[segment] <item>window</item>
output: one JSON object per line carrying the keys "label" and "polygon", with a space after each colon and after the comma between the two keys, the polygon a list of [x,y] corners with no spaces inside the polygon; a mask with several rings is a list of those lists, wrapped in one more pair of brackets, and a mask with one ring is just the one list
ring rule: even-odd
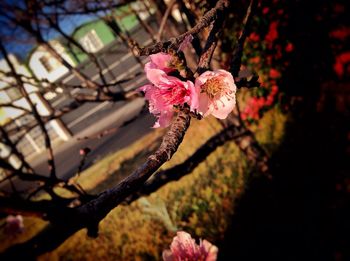
{"label": "window", "polygon": [[49,60],[49,57],[48,57],[44,55],[45,56],[40,57],[39,59],[42,65],[43,65],[47,72],[51,72],[54,69],[52,65]]}
{"label": "window", "polygon": [[86,51],[91,52],[96,52],[103,48],[103,44],[101,40],[98,36],[95,30],[91,30],[86,34],[79,40],[80,43]]}
{"label": "window", "polygon": [[20,99],[22,96],[20,92],[17,87],[13,87],[8,89],[7,88],[6,93],[11,100],[12,101],[14,101]]}

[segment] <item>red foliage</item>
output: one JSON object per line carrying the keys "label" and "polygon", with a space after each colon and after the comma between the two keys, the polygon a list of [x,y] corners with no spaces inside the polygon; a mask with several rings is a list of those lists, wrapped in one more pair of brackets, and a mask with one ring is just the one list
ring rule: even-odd
{"label": "red foliage", "polygon": [[343,77],[344,75],[344,66],[349,63],[350,63],[350,51],[347,52],[346,52],[339,54],[336,58],[335,65],[334,63],[333,68],[335,72],[338,76],[339,77]]}
{"label": "red foliage", "polygon": [[350,28],[348,27],[342,27],[344,28],[340,28],[336,29],[329,33],[329,35],[332,39],[333,38],[344,41],[346,38],[350,36]]}
{"label": "red foliage", "polygon": [[281,75],[279,71],[275,69],[271,68],[269,74],[269,76],[273,79],[279,78]]}
{"label": "red foliage", "polygon": [[265,40],[266,42],[271,44],[272,43],[278,38],[278,29],[277,31],[278,25],[278,21],[274,21],[270,23],[269,30],[266,36],[265,35]]}
{"label": "red foliage", "polygon": [[265,7],[262,9],[262,13],[265,15],[269,12],[269,8],[267,7]]}
{"label": "red foliage", "polygon": [[[284,20],[287,19],[283,8],[279,7],[278,9],[271,9],[271,7],[264,7],[261,14],[265,15],[269,14],[269,17],[265,16],[268,26],[266,34],[253,33],[249,36],[249,40],[252,42],[251,47],[254,51],[258,47],[256,43],[259,39],[259,34],[261,39],[263,50],[266,54],[263,56],[254,56],[248,60],[253,67],[255,71],[262,70],[262,73],[266,73],[266,68],[268,68],[266,77],[261,79],[260,80],[262,87],[260,90],[253,94],[253,96],[249,98],[241,112],[242,120],[246,121],[249,124],[257,121],[262,117],[263,113],[275,106],[280,100],[278,99],[279,95],[278,80],[282,75],[283,67],[288,65],[287,61],[282,67],[281,65],[283,61],[281,60],[285,54],[294,51],[295,47],[293,43],[286,39],[281,35],[279,35],[279,29],[284,26]],[[277,5],[278,0],[273,1]],[[268,51],[264,50],[266,47]]]}
{"label": "red foliage", "polygon": [[278,87],[277,85],[273,85],[270,90],[270,91],[266,97],[253,97],[248,100],[246,106],[242,112],[241,111],[241,116],[243,120],[251,120],[255,121],[259,120],[263,110],[267,109],[274,105],[278,91]]}
{"label": "red foliage", "polygon": [[262,59],[258,56],[252,58],[250,58],[250,62],[254,64],[258,64],[261,60]]}
{"label": "red foliage", "polygon": [[345,6],[339,3],[336,3],[333,8],[334,12],[339,14],[340,13],[344,13],[345,11]]}
{"label": "red foliage", "polygon": [[292,52],[294,49],[294,45],[292,43],[288,43],[285,48],[285,51],[288,52]]}
{"label": "red foliage", "polygon": [[260,36],[256,33],[254,32],[250,34],[249,39],[250,40],[254,42],[256,42],[260,40]]}

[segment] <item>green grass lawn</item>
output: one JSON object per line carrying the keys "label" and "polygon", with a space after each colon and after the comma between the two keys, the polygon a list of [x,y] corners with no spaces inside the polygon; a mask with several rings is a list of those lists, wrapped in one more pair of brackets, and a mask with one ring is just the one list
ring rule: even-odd
{"label": "green grass lawn", "polygon": [[[229,225],[234,211],[235,202],[244,191],[251,168],[243,155],[233,142],[228,142],[213,153],[190,174],[178,181],[169,183],[151,195],[140,199],[128,206],[120,206],[113,210],[100,224],[99,238],[94,239],[87,237],[85,229],[80,231],[66,241],[53,252],[41,256],[39,260],[159,260],[163,249],[167,248],[177,230],[185,230],[197,238],[205,238],[214,243],[222,239],[225,231]],[[164,130],[158,129],[140,139],[130,146],[104,158],[82,173],[76,180],[83,188],[92,193],[97,193],[116,184],[124,177],[128,175],[156,149],[160,143]],[[183,142],[174,157],[161,168],[165,169],[182,162],[209,138],[220,130],[220,126],[214,118],[208,118],[201,121],[193,120]],[[271,153],[278,145],[283,136],[285,123],[287,118],[277,107],[267,112],[259,124],[251,126],[260,143]],[[9,237],[0,232],[0,252],[14,243],[23,241],[35,234],[46,223],[34,218],[25,218],[25,232],[16,236]]]}

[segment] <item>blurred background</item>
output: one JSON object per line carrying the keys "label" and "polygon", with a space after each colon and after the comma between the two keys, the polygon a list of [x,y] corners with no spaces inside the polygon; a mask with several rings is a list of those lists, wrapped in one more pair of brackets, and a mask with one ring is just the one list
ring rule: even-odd
{"label": "blurred background", "polygon": [[[348,2],[340,0],[332,1],[271,0],[260,1],[249,26],[249,33],[244,46],[241,71],[259,76],[260,87],[240,88],[237,93],[241,122],[265,151],[268,161],[268,176],[258,168],[237,140],[228,140],[209,154],[187,175],[176,181],[170,182],[151,194],[115,209],[100,223],[98,237],[90,238],[84,229],[64,239],[62,244],[34,258],[41,260],[160,260],[162,251],[168,247],[177,230],[185,230],[195,238],[207,239],[219,248],[218,260],[349,260],[349,227],[350,157],[350,89],[349,80],[350,66]],[[3,0],[0,4],[0,159],[0,251],[3,252],[38,235],[51,222],[30,209],[30,202],[48,200],[58,205],[70,198],[69,206],[73,207],[117,184],[145,161],[148,156],[157,149],[166,130],[151,128],[156,120],[149,112],[144,98],[136,90],[148,82],[142,69],[149,58],[136,56],[134,45],[146,46],[182,34],[197,24],[203,15],[215,5],[216,1],[159,0],[109,1],[71,0],[15,1]],[[229,69],[249,2],[244,0],[232,1],[211,64],[212,69]],[[223,131],[226,126],[211,116],[202,120],[194,119],[178,151],[171,160],[162,166],[163,171],[184,162],[212,137]],[[200,32],[184,52],[189,66],[194,71],[209,34],[207,29]],[[49,178],[63,180],[67,186],[59,185],[47,186]]]}

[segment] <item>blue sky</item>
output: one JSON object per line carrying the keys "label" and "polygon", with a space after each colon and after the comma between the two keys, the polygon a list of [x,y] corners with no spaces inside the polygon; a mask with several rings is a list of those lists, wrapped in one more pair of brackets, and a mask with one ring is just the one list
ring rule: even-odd
{"label": "blue sky", "polygon": [[[6,42],[6,47],[9,52],[14,53],[22,59],[25,59],[26,55],[37,45],[34,40],[28,42],[27,36],[22,33],[20,29],[17,29],[0,27],[0,34],[2,35],[4,33],[10,37],[16,39],[8,39]],[[96,16],[84,16],[80,16],[68,17],[61,22],[61,26],[64,31],[69,34],[73,32],[75,28],[82,24],[97,18]],[[46,40],[54,39],[60,36],[58,33],[53,30],[48,31],[50,32],[44,32],[44,36]],[[23,35],[23,37],[20,36]]]}
{"label": "blue sky", "polygon": [[[20,59],[24,60],[29,52],[36,46],[34,39],[28,41],[28,36],[23,32],[21,28],[14,28],[9,25],[3,17],[0,17],[0,35],[4,38],[3,40],[7,49],[9,53],[13,53],[17,55]],[[71,34],[75,28],[82,24],[92,20],[97,19],[97,15],[73,15],[64,17],[60,23],[61,27],[67,34]],[[53,39],[59,37],[59,34],[53,30],[46,30],[43,34],[44,38],[47,40]],[[21,5],[21,0],[13,3],[9,2],[10,5]],[[8,2],[10,0],[4,0]]]}

